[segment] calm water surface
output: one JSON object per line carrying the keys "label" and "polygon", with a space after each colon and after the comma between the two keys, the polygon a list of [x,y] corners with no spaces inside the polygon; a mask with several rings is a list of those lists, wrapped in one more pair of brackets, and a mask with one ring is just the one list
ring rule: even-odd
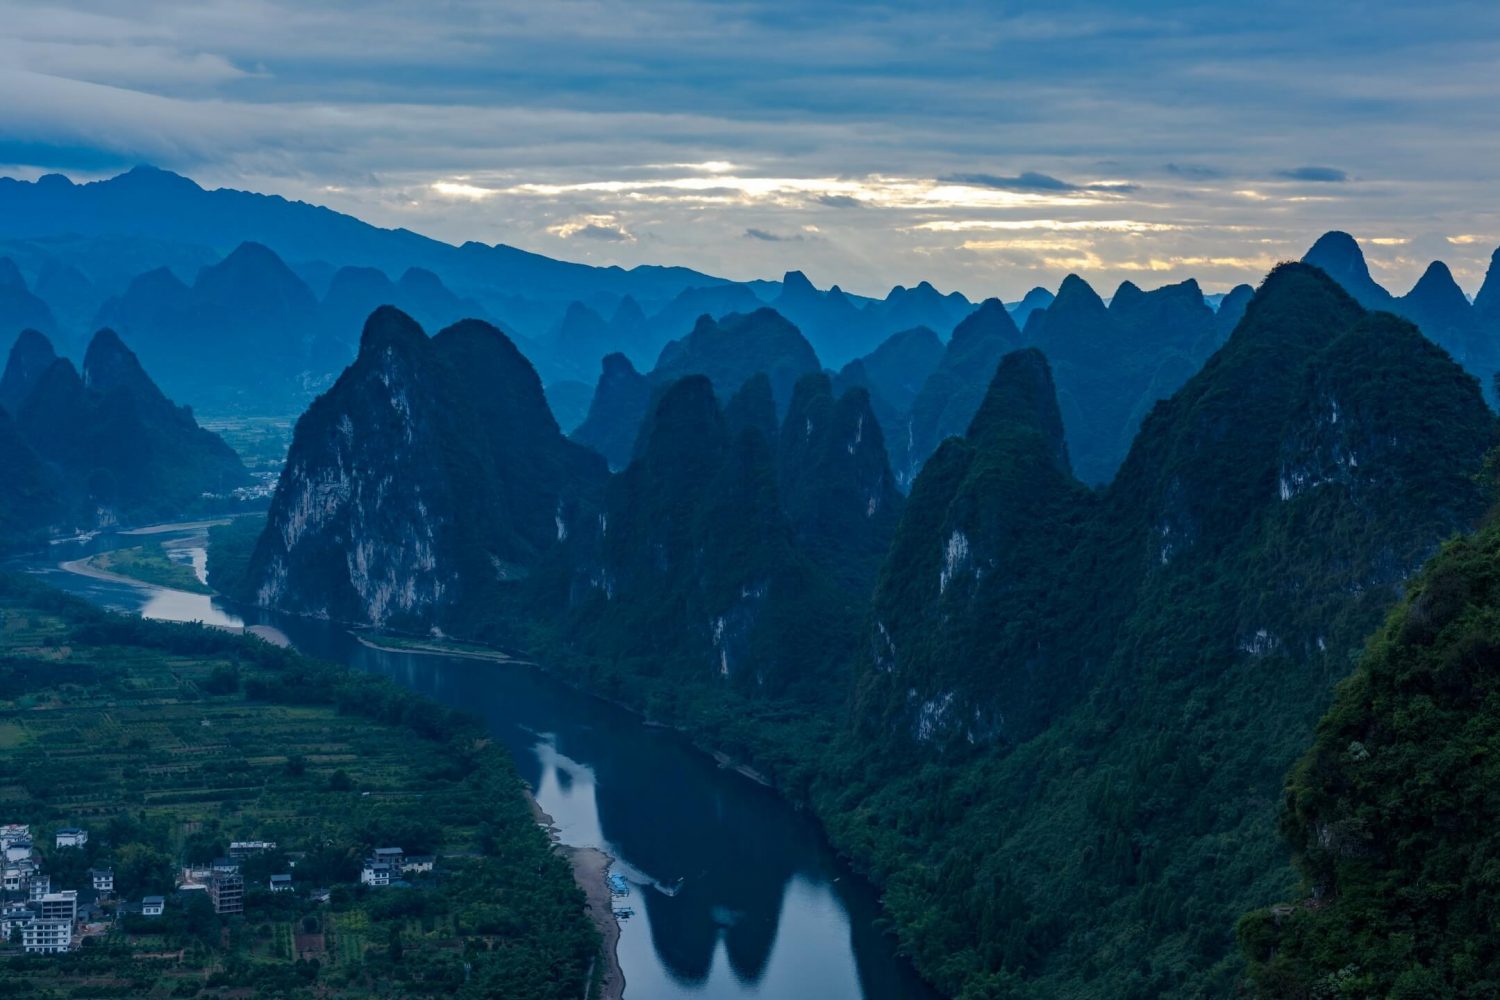
{"label": "calm water surface", "polygon": [[[598,847],[617,859],[613,868],[632,883],[618,950],[629,1000],[763,998],[826,1000],[932,997],[873,924],[878,915],[874,892],[838,861],[816,827],[773,793],[719,766],[671,733],[644,726],[627,712],[580,694],[528,666],[372,650],[337,626],[232,606],[216,598],[86,577],[60,568],[62,563],[105,548],[138,544],[141,539],[117,536],[62,547],[27,567],[54,585],[110,608],[166,620],[201,621],[227,628],[273,625],[301,650],[392,679],[443,702],[484,716],[568,844]],[[203,534],[201,527],[159,534],[174,557],[203,570]]]}

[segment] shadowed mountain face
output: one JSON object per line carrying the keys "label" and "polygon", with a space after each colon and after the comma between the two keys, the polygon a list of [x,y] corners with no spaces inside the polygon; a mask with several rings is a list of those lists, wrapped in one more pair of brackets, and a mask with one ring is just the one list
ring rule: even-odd
{"label": "shadowed mountain face", "polygon": [[458,323],[430,339],[406,314],[385,306],[367,320],[357,359],[298,422],[293,445],[245,586],[246,595],[263,606],[373,623],[425,623],[460,614],[481,622],[504,584],[525,578],[543,553],[590,517],[606,472],[601,460],[565,439],[551,416],[534,369],[500,331],[478,320]]}
{"label": "shadowed mountain face", "polygon": [[1008,311],[998,299],[988,299],[956,327],[935,370],[927,377],[912,403],[904,433],[892,438],[891,450],[898,480],[908,488],[921,466],[945,438],[962,434],[979,406],[989,382],[1002,355],[1021,347],[1021,335]]}
{"label": "shadowed mountain face", "polygon": [[5,473],[0,479],[0,549],[26,544],[38,540],[44,529],[54,523],[63,505],[55,481],[39,458],[23,438],[8,412],[0,407],[0,467]]}
{"label": "shadowed mountain face", "polygon": [[[943,341],[930,328],[923,326],[893,334],[870,353],[846,364],[840,373],[840,380],[855,379],[899,412],[904,413],[910,410],[927,379],[941,362],[945,349]],[[861,372],[858,376],[849,375],[856,364]]]}
{"label": "shadowed mountain face", "polygon": [[1497,291],[1494,261],[1472,305],[1454,280],[1450,270],[1442,261],[1434,261],[1407,295],[1395,298],[1372,279],[1358,243],[1346,233],[1332,232],[1319,239],[1303,260],[1320,267],[1366,308],[1386,310],[1411,320],[1431,340],[1438,345],[1478,379],[1492,406],[1500,403],[1496,394],[1495,377],[1500,368],[1500,296]]}
{"label": "shadowed mountain face", "polygon": [[[103,329],[89,343],[81,376],[69,360],[56,358],[49,341],[30,330],[14,346],[0,384],[0,404],[7,412],[12,454],[21,442],[45,471],[51,504],[31,507],[44,513],[29,520],[57,527],[94,527],[118,522],[145,523],[203,510],[206,499],[225,496],[250,480],[238,458],[221,439],[197,426],[190,410],[175,405],[165,397],[113,331]],[[27,482],[33,479],[30,460],[19,459]],[[34,497],[40,495],[33,486],[24,491]]]}
{"label": "shadowed mountain face", "polygon": [[0,409],[4,409],[12,414],[18,412],[19,406],[35,387],[49,367],[58,359],[49,338],[34,329],[27,329],[22,331],[9,352],[7,364],[0,379]]}
{"label": "shadowed mountain face", "polygon": [[1050,307],[1056,296],[1048,289],[1037,287],[1030,290],[1021,300],[1010,307],[1013,319],[1019,328],[1024,329],[1027,321],[1032,313]]}
{"label": "shadowed mountain face", "polygon": [[821,370],[818,357],[796,327],[772,309],[760,309],[748,315],[733,314],[717,321],[702,315],[688,336],[665,345],[654,368],[642,377],[622,354],[606,357],[587,418],[574,434],[574,440],[598,450],[615,470],[623,468],[630,458],[653,394],[686,375],[707,375],[719,398],[726,400],[756,374],[766,374],[778,412],[784,412],[790,401],[794,385],[801,376]]}
{"label": "shadowed mountain face", "polygon": [[169,271],[161,270],[142,275],[121,296],[103,305],[99,318],[129,337],[172,394],[223,410],[276,411],[303,399],[347,356],[348,348],[321,333],[317,301],[307,287],[269,248],[246,243],[218,263],[203,270],[191,286],[185,285]]}
{"label": "shadowed mountain face", "polygon": [[1320,268],[1342,287],[1364,308],[1373,310],[1390,309],[1393,301],[1392,295],[1372,279],[1362,251],[1353,237],[1346,232],[1334,231],[1321,236],[1303,257],[1304,262]]}
{"label": "shadowed mountain face", "polygon": [[[964,441],[947,443],[920,472],[880,579],[869,661],[859,684],[860,741],[883,740],[889,763],[831,777],[824,805],[837,842],[866,845],[887,872],[886,898],[913,951],[950,993],[997,983],[997,947],[1008,975],[1024,976],[1033,995],[1119,994],[1133,974],[1110,961],[1120,940],[1153,963],[1143,987],[1154,996],[1225,995],[1239,976],[1227,930],[1251,903],[1280,895],[1290,876],[1270,832],[1283,776],[1361,642],[1420,562],[1481,514],[1485,491],[1474,478],[1493,436],[1475,381],[1404,320],[1366,312],[1316,268],[1286,264],[1267,278],[1229,341],[1168,400],[1153,409],[1109,488],[1089,495],[1065,477],[1040,359],[1008,358]],[[963,789],[961,798],[930,807],[950,817],[942,832],[911,839],[878,831],[916,821],[916,800],[938,785]],[[1229,837],[1238,843],[1232,867],[1211,862]]]}
{"label": "shadowed mountain face", "polygon": [[1408,294],[1394,301],[1391,309],[1417,325],[1427,337],[1442,347],[1465,368],[1477,374],[1494,371],[1498,360],[1496,338],[1500,333],[1500,327],[1486,335],[1481,325],[1478,314],[1457,284],[1447,266],[1435,260]]}
{"label": "shadowed mountain face", "polygon": [[12,260],[0,256],[0,350],[9,351],[17,336],[29,329],[51,336],[56,336],[57,324],[53,313],[45,301],[33,294],[20,270]]}
{"label": "shadowed mountain face", "polygon": [[1147,411],[1159,400],[1167,398],[1198,369],[1227,333],[1206,304],[1196,282],[1190,281],[1145,292],[1128,282],[1119,288],[1108,307],[1082,279],[1071,275],[1061,286],[1056,300],[1046,309],[1032,313],[1023,338],[1044,352],[1053,367],[1071,454],[1079,477],[1088,484],[1103,484],[1114,475]]}
{"label": "shadowed mountain face", "polygon": [[900,507],[873,416],[860,389],[833,400],[827,377],[815,372],[798,381],[776,446],[765,435],[776,426],[769,379],[760,374],[732,398],[727,417],[707,375],[688,375],[669,384],[653,400],[629,465],[611,481],[598,525],[570,534],[543,605],[568,608],[558,623],[559,657],[588,657],[604,687],[629,682],[638,665],[650,661],[651,683],[717,684],[747,696],[828,705],[840,696],[840,675],[826,653],[854,639],[859,612],[853,597],[867,587],[875,553],[883,550]]}

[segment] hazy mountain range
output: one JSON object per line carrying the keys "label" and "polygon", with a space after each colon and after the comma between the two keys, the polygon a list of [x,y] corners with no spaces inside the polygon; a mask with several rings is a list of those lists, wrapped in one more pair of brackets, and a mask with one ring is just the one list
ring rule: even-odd
{"label": "hazy mountain range", "polygon": [[0,543],[12,543],[53,531],[137,524],[234,507],[236,490],[249,486],[251,479],[238,456],[221,438],[199,427],[190,409],[172,404],[113,330],[103,329],[90,340],[81,369],[55,353],[51,342],[37,330],[24,330],[10,350],[0,383],[0,462],[5,472],[0,498]]}

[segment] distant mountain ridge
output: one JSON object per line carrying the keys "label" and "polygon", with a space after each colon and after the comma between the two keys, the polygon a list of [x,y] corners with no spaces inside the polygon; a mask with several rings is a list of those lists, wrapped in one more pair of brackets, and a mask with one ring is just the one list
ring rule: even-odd
{"label": "distant mountain ridge", "polygon": [[799,330],[773,309],[763,307],[747,315],[734,313],[717,320],[708,315],[701,316],[687,335],[664,346],[655,366],[643,376],[621,355],[606,356],[587,418],[573,434],[573,439],[602,453],[614,470],[623,469],[630,460],[653,395],[686,375],[706,375],[721,400],[726,401],[755,375],[766,374],[777,413],[784,413],[790,403],[795,384],[802,376],[820,371],[819,357]]}
{"label": "distant mountain ridge", "polygon": [[103,329],[90,341],[80,373],[68,359],[58,358],[46,337],[34,330],[24,331],[11,350],[0,383],[0,409],[5,415],[0,435],[10,487],[0,495],[0,519],[11,528],[1,540],[14,542],[48,529],[96,528],[122,523],[141,523],[229,508],[233,491],[251,482],[239,458],[218,436],[199,427],[189,409],[174,405],[157,387],[135,356],[112,330]]}
{"label": "distant mountain ridge", "polygon": [[1390,311],[1414,322],[1428,338],[1439,345],[1478,379],[1491,406],[1500,405],[1494,378],[1500,369],[1500,279],[1500,248],[1495,252],[1484,282],[1471,304],[1454,279],[1448,266],[1440,261],[1432,262],[1412,289],[1404,296],[1394,296],[1372,278],[1360,244],[1346,232],[1330,232],[1319,239],[1302,259],[1321,268],[1367,309]]}
{"label": "distant mountain ridge", "polygon": [[[183,284],[194,286],[196,268],[251,244],[268,248],[307,284],[314,298],[330,300],[336,328],[319,333],[352,349],[310,374],[331,378],[351,357],[358,330],[347,327],[355,308],[337,308],[351,290],[377,295],[382,284],[371,272],[402,276],[395,298],[360,302],[360,308],[394,303],[435,328],[463,318],[442,304],[434,312],[418,303],[423,289],[407,286],[417,276],[470,303],[463,315],[502,324],[524,347],[546,381],[592,378],[603,355],[623,350],[639,365],[649,364],[664,343],[684,335],[699,315],[723,316],[777,302],[835,364],[872,349],[885,334],[922,322],[945,332],[968,307],[961,294],[942,295],[924,283],[911,290],[896,287],[884,302],[814,288],[797,271],[789,274],[790,285],[762,281],[738,283],[687,268],[644,265],[629,269],[570,263],[500,244],[466,243],[457,247],[404,230],[383,229],[323,207],[230,189],[205,190],[187,178],[151,167],[140,167],[113,178],[78,185],[58,174],[30,182],[0,177],[0,257],[8,244],[27,259],[56,299],[39,298],[44,283],[18,288],[0,268],[0,348],[23,326],[62,334],[46,307],[66,304],[75,334],[115,320],[111,315],[78,314],[79,305],[126,295],[125,283],[151,270],[172,267]],[[141,265],[132,273],[120,274],[121,240],[141,248]],[[363,279],[337,274],[342,267],[363,270]],[[227,317],[240,322],[257,317],[254,311]],[[171,298],[181,291],[157,284]]]}

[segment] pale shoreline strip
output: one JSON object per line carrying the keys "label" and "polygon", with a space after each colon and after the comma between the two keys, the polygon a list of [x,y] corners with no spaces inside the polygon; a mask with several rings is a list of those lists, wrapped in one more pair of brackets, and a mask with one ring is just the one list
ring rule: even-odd
{"label": "pale shoreline strip", "polygon": [[529,789],[527,795],[536,822],[545,830],[557,849],[571,864],[575,881],[585,894],[590,915],[601,935],[605,969],[597,1000],[622,1000],[626,981],[617,955],[621,926],[614,914],[613,900],[606,881],[607,873],[615,858],[596,847],[577,847],[561,843],[558,830],[553,819],[542,809]]}

